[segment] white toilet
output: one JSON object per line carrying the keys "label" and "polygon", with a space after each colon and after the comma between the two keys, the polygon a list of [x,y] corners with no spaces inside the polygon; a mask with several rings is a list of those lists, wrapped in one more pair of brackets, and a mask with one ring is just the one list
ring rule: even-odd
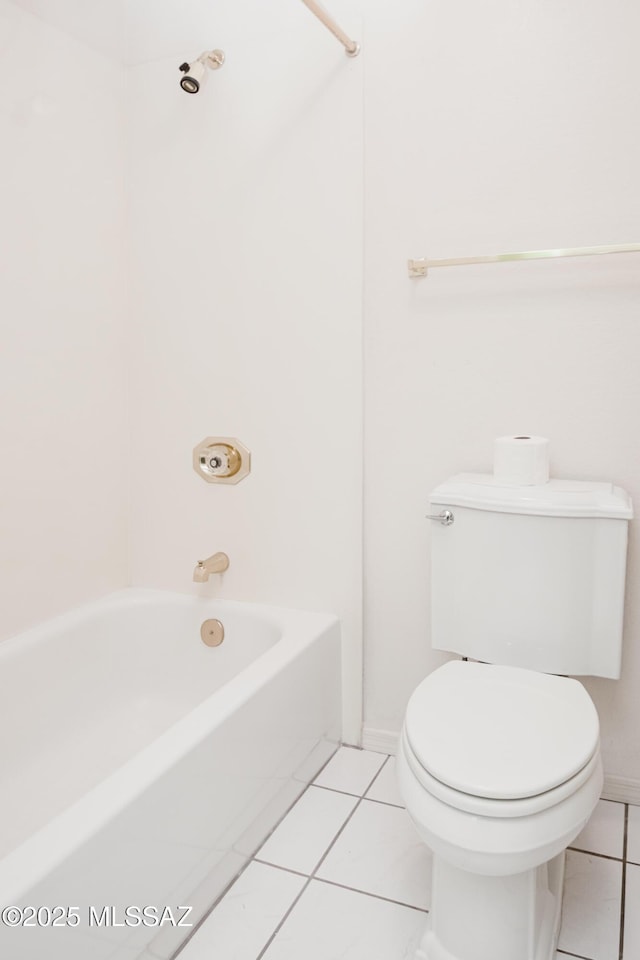
{"label": "white toilet", "polygon": [[535,486],[504,486],[491,475],[465,474],[445,482],[431,494],[432,534],[432,646],[472,659],[452,660],[426,677],[409,699],[398,754],[398,774],[401,793],[419,834],[433,853],[431,908],[416,960],[554,960],[560,921],[565,850],[587,822],[600,796],[603,780],[597,711],[583,685],[565,674],[620,677],[627,530],[633,511],[627,492],[609,483],[554,481]]}

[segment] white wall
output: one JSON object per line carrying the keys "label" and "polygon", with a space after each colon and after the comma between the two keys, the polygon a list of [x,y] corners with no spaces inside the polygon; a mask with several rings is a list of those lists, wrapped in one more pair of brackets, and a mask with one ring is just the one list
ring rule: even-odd
{"label": "white wall", "polygon": [[[640,347],[640,285],[637,256],[443,269],[420,282],[407,279],[406,258],[461,256],[517,250],[637,241],[640,216],[637,55],[640,8],[629,1],[612,6],[601,0],[528,3],[496,0],[480,5],[463,0],[435,6],[408,0],[398,8],[370,0],[366,24],[366,156],[365,267],[366,381],[365,537],[366,729],[398,732],[408,696],[423,676],[444,659],[429,649],[427,492],[456,471],[491,471],[493,438],[523,431],[550,437],[553,474],[560,477],[610,479],[628,488],[640,510],[640,381],[637,364]],[[586,681],[601,714],[606,773],[640,781],[639,704],[640,656],[639,526],[635,523],[631,535],[623,680]]]}
{"label": "white wall", "polygon": [[122,253],[124,226],[122,91],[120,67],[14,5],[0,0],[0,208],[1,212],[0,355],[0,583],[1,609],[0,637],[6,637],[35,622],[124,585],[126,572],[124,438],[124,271]]}
{"label": "white wall", "polygon": [[[11,0],[14,4],[42,19],[49,24],[62,30],[72,38],[111,58],[121,62],[124,58],[125,42],[125,26],[124,5],[127,0]],[[87,62],[81,54],[83,64]]]}
{"label": "white wall", "polygon": [[[346,739],[352,742],[360,736],[362,451],[361,393],[362,185],[362,63],[350,58],[300,3],[265,4],[259,0],[149,4],[140,0],[130,4],[129,59],[146,61],[129,71],[131,174],[130,183],[135,329],[134,367],[136,386],[132,459],[131,581],[139,585],[336,612],[343,619]],[[252,474],[237,486],[207,485],[192,469],[192,448],[208,435],[238,436],[252,451]],[[223,48],[227,61],[196,97],[180,91],[178,65],[213,47]],[[230,571],[204,585],[191,582],[195,562],[221,549],[229,554]],[[359,30],[355,4],[344,3],[344,24]]]}

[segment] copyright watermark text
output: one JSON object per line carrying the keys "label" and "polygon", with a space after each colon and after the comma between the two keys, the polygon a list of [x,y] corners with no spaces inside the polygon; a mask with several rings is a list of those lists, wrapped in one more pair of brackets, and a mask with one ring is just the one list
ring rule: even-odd
{"label": "copyright watermark text", "polygon": [[193,910],[192,906],[160,907],[152,905],[116,907],[104,906],[90,906],[82,911],[79,907],[67,906],[27,906],[23,907],[7,906],[0,910],[0,926],[11,927],[78,927],[82,926],[95,927],[192,927],[193,923],[188,920]]}

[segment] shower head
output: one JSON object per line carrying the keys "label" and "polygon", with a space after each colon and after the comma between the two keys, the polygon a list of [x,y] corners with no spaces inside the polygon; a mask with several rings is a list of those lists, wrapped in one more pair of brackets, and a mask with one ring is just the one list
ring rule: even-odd
{"label": "shower head", "polygon": [[207,77],[207,68],[212,70],[220,68],[224,64],[225,58],[223,51],[217,49],[212,51],[204,52],[192,63],[184,62],[179,68],[183,75],[180,81],[181,88],[186,92],[192,94],[198,93],[205,82]]}

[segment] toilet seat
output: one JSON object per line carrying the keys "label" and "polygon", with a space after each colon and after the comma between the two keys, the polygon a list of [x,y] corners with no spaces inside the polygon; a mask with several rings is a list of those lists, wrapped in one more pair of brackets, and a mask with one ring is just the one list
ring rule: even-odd
{"label": "toilet seat", "polygon": [[517,816],[521,813],[508,813],[509,807],[519,811],[525,807],[546,808],[577,788],[599,757],[599,725],[597,712],[586,690],[575,680],[516,668],[453,660],[431,673],[413,693],[407,708],[404,731],[404,748],[415,775],[432,794],[461,809],[488,810],[498,803],[494,816]]}
{"label": "toilet seat", "polygon": [[414,777],[426,792],[448,806],[477,817],[485,817],[497,819],[526,817],[540,813],[560,803],[577,792],[596,772],[601,762],[598,747],[589,762],[573,777],[553,789],[532,797],[512,800],[499,800],[481,797],[453,789],[432,777],[420,764],[413,753],[403,727],[399,748],[402,752]]}

